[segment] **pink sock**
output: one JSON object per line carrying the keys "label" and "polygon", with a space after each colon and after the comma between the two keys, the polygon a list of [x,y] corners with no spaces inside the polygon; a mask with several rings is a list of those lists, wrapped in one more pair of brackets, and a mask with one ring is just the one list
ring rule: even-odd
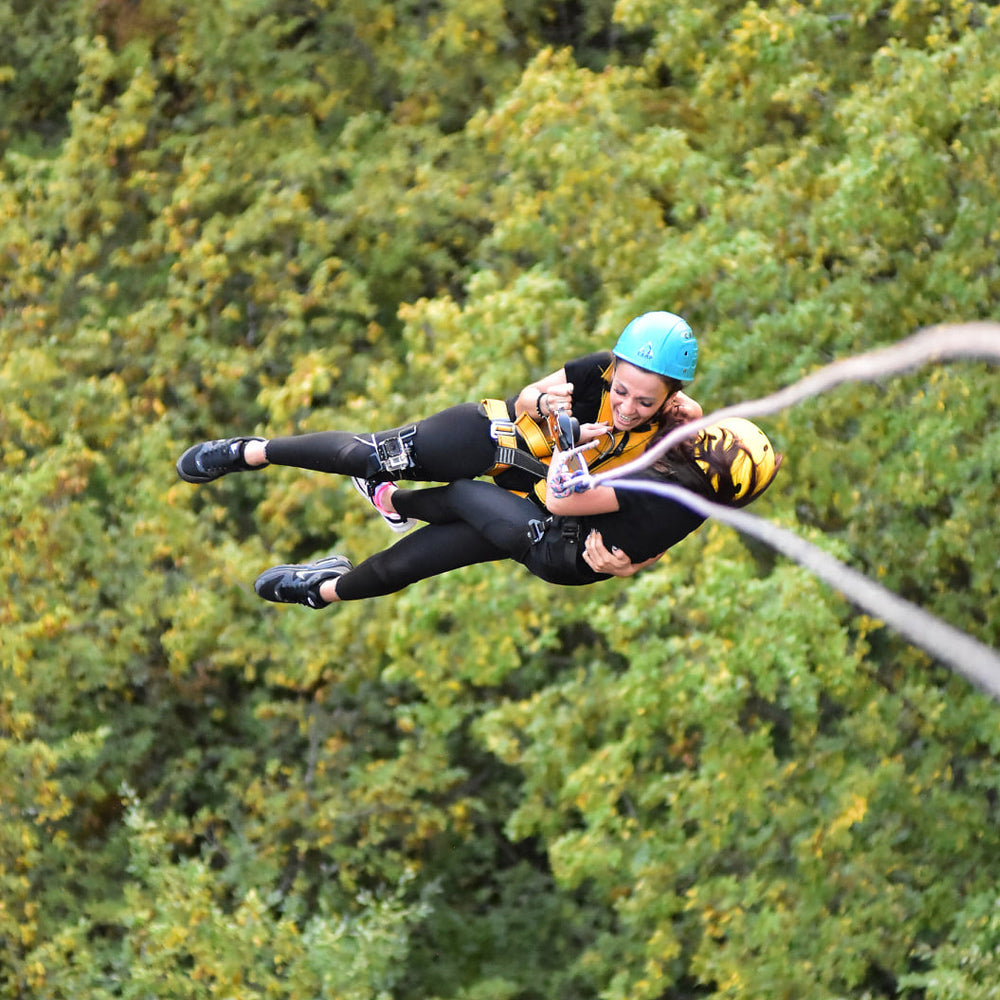
{"label": "pink sock", "polygon": [[393,514],[386,506],[383,499],[387,490],[391,489],[393,484],[388,481],[379,485],[375,490],[373,494],[373,500],[376,506],[383,514]]}

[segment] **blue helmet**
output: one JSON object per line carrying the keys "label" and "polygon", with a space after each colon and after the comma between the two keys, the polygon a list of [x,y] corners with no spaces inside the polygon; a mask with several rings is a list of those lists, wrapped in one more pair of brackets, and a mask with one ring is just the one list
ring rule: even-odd
{"label": "blue helmet", "polygon": [[698,345],[689,325],[682,317],[665,311],[652,311],[634,318],[623,330],[613,350],[615,356],[638,367],[671,379],[688,382],[694,378],[698,352]]}

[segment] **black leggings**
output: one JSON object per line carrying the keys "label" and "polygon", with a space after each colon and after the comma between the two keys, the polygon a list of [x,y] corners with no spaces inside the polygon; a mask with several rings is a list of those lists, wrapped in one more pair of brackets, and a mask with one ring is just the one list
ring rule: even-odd
{"label": "black leggings", "polygon": [[[392,501],[399,514],[429,522],[389,548],[374,555],[340,578],[337,585],[338,598],[347,602],[396,592],[415,582],[468,565],[511,558],[541,578],[561,585],[582,585],[602,579],[578,559],[579,542],[566,536],[565,528],[577,524],[569,519],[550,519],[532,502],[485,481],[459,480],[444,486],[418,490],[397,490]],[[549,524],[541,540],[532,530]]]}
{"label": "black leggings", "polygon": [[329,473],[368,478],[379,472],[380,464],[375,454],[374,440],[380,442],[394,439],[411,431],[415,466],[380,478],[443,482],[480,477],[496,463],[497,444],[490,435],[490,421],[474,402],[454,406],[415,423],[385,431],[354,433],[339,431],[324,431],[295,436],[271,438],[266,445],[266,458],[273,464]]}

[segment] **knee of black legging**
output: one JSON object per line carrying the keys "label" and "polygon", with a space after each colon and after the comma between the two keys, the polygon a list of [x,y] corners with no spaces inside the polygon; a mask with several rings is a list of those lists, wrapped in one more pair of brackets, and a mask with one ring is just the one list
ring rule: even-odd
{"label": "knee of black legging", "polygon": [[331,463],[333,470],[347,475],[368,478],[372,475],[372,463],[374,455],[374,450],[370,441],[366,442],[355,438],[341,444],[332,457]]}

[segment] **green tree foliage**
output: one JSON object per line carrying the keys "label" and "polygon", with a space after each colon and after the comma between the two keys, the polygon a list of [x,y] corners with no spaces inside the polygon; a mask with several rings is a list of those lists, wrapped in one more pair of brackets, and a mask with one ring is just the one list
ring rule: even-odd
{"label": "green tree foliage", "polygon": [[[193,489],[173,475],[177,453],[205,436],[388,426],[461,400],[504,394],[611,340],[636,312],[672,308],[693,322],[702,348],[695,394],[709,407],[765,394],[836,358],[897,340],[925,324],[996,317],[999,298],[1000,7],[973,0],[652,3],[323,0],[73,0],[0,3],[0,485],[3,582],[0,598],[0,998],[277,996],[299,1000],[569,1000],[756,996],[988,1000],[997,982],[998,709],[795,567],[711,524],[638,579],[564,592],[507,565],[476,566],[371,603],[320,614],[261,604],[248,585],[262,566],[337,549],[359,559],[390,541],[350,489],[330,477],[278,468]],[[995,517],[1000,479],[995,367],[959,364],[836,391],[766,423],[787,464],[759,509],[992,645],[1000,646]]]}
{"label": "green tree foliage", "polygon": [[0,137],[5,147],[23,142],[36,151],[65,136],[65,115],[72,102],[79,66],[70,53],[77,26],[77,5],[61,3],[56,0],[5,0],[0,6],[0,119]]}

